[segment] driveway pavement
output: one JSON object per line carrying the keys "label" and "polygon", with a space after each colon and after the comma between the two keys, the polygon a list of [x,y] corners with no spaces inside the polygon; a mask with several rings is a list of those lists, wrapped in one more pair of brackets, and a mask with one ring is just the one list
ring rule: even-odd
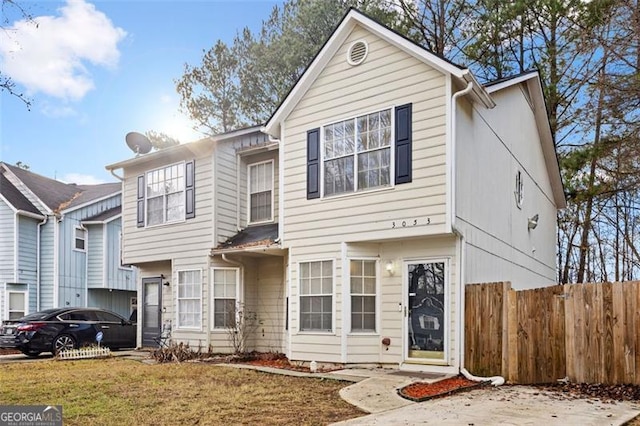
{"label": "driveway pavement", "polygon": [[[584,426],[622,425],[640,414],[640,404],[627,402],[608,403],[596,399],[574,398],[558,392],[546,391],[527,386],[505,386],[496,388],[485,387],[443,398],[416,403],[405,400],[402,406],[385,411],[379,411],[369,415],[336,424],[337,425],[471,425],[475,426],[490,425],[524,425],[565,426],[569,425]],[[359,393],[352,388],[362,387],[365,392],[370,393],[370,385],[367,390],[363,387],[370,378],[344,388],[340,395]],[[387,401],[393,401],[397,396],[394,391],[391,395],[387,393]],[[383,395],[371,395],[376,399]]]}

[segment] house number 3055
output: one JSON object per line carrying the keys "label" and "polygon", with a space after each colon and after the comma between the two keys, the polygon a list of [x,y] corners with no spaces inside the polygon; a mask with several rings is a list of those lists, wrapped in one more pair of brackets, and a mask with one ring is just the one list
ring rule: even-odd
{"label": "house number 3055", "polygon": [[[410,227],[422,225],[418,219],[410,219],[408,220],[396,221],[392,221],[392,229]],[[431,223],[430,218],[426,218],[424,225],[428,225]]]}

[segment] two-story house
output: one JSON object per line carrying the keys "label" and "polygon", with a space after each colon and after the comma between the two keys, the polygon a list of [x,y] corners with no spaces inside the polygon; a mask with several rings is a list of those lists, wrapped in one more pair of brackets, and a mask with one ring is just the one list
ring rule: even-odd
{"label": "two-story house", "polygon": [[229,350],[228,329],[240,309],[259,330],[248,343],[260,351],[284,351],[285,321],[284,253],[276,242],[278,234],[279,195],[277,191],[279,175],[278,144],[271,141],[257,126],[154,152],[107,166],[112,171],[123,170],[124,212],[123,261],[139,268],[139,343],[144,346],[153,345],[162,328],[170,324],[173,339],[188,342],[194,347],[212,347]]}
{"label": "two-story house", "polygon": [[145,304],[140,339],[148,345],[166,320],[173,322],[173,339],[229,351],[228,328],[239,305],[253,324],[249,350],[281,350],[292,360],[347,364],[376,364],[454,372],[464,365],[464,287],[465,283],[511,280],[515,289],[555,282],[555,212],[565,204],[560,174],[547,118],[539,75],[535,72],[481,86],[470,71],[440,58],[357,11],[351,9],[265,126],[237,131],[106,166],[111,170],[124,170],[124,260],[141,268],[139,294]]}
{"label": "two-story house", "polygon": [[74,306],[94,306],[109,309],[128,317],[137,302],[135,270],[121,263],[120,250],[121,220],[121,184],[79,185],[63,183],[5,163],[0,163],[0,320],[15,319],[32,312],[55,307]]}

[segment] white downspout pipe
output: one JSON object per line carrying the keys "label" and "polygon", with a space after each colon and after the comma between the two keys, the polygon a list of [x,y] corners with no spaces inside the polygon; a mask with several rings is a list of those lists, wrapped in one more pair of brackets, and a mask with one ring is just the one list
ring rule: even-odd
{"label": "white downspout pipe", "polygon": [[[239,233],[241,230],[240,224],[241,222],[241,213],[240,209],[241,205],[240,187],[241,179],[241,169],[240,171],[241,163],[241,157],[236,152],[236,228]],[[224,254],[223,257],[224,260]]]}
{"label": "white downspout pipe", "polygon": [[44,220],[38,224],[37,228],[36,251],[36,294],[37,298],[36,303],[36,310],[39,311],[41,310],[41,227],[46,224],[48,220],[48,216],[45,216]]}
{"label": "white downspout pipe", "polygon": [[54,222],[54,230],[53,228],[54,235],[53,258],[53,307],[55,308],[59,307],[59,278],[58,274],[59,270],[59,224],[63,219],[62,215],[60,218],[55,217]]}
{"label": "white downspout pipe", "polygon": [[475,381],[491,381],[492,386],[499,386],[505,383],[505,379],[501,376],[485,377],[474,376],[469,373],[464,366],[464,360],[465,344],[464,340],[465,332],[464,316],[465,302],[464,294],[465,284],[465,267],[464,263],[465,259],[465,238],[464,233],[459,230],[456,225],[456,201],[455,197],[456,179],[456,170],[455,166],[456,150],[457,101],[459,97],[463,96],[471,92],[473,88],[473,82],[468,82],[465,88],[457,92],[452,96],[451,109],[451,151],[452,155],[451,164],[451,191],[450,195],[451,211],[451,224],[452,232],[460,237],[460,241],[461,247],[459,255],[459,290],[457,293],[458,319],[458,333],[457,340],[459,343],[459,359],[460,371],[467,379]]}

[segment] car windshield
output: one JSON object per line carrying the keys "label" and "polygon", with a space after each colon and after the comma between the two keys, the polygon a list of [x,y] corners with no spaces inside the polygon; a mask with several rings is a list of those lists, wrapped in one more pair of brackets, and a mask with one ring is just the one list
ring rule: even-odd
{"label": "car windshield", "polygon": [[21,321],[31,321],[42,320],[46,318],[52,314],[53,313],[59,311],[59,309],[47,309],[49,310],[45,310],[38,312],[30,314],[18,320]]}

